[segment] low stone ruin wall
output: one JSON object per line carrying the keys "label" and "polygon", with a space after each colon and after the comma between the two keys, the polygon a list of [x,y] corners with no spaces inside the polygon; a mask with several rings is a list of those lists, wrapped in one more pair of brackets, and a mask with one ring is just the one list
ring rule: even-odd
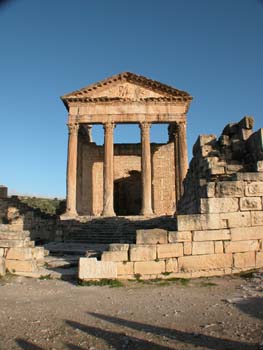
{"label": "low stone ruin wall", "polygon": [[137,230],[136,245],[120,244],[110,245],[109,251],[103,253],[100,261],[88,258],[81,258],[79,264],[79,278],[83,280],[106,278],[128,279],[137,278],[147,279],[160,278],[186,278],[230,274],[263,267],[263,128],[253,134],[253,118],[245,117],[238,123],[230,124],[224,128],[222,135],[218,139],[213,135],[205,135],[199,137],[194,147],[193,156],[187,176],[184,182],[184,194],[179,203],[179,212],[176,216],[177,224],[177,231],[154,230]]}
{"label": "low stone ruin wall", "polygon": [[7,225],[1,224],[0,227],[0,276],[4,276],[8,272],[18,274],[22,274],[26,272],[37,272],[40,267],[44,265],[44,247],[35,247],[34,242],[30,240],[30,233],[27,231],[22,231],[14,230],[11,225]]}
{"label": "low stone ruin wall", "polygon": [[38,242],[46,242],[55,240],[56,231],[57,225],[57,220],[56,215],[50,215],[42,212],[38,209],[33,208],[22,202],[18,196],[7,197],[7,191],[5,191],[5,196],[0,196],[0,224],[7,224],[11,225],[13,230],[22,231],[20,230],[25,230],[30,232],[30,238]]}

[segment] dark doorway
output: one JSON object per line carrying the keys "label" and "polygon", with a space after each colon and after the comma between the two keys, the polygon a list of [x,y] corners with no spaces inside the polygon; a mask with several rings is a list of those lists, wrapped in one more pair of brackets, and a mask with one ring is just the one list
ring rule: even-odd
{"label": "dark doorway", "polygon": [[129,176],[114,181],[114,208],[116,215],[121,216],[139,215],[141,208],[141,200],[142,196],[141,191],[141,173],[137,171],[130,171]]}

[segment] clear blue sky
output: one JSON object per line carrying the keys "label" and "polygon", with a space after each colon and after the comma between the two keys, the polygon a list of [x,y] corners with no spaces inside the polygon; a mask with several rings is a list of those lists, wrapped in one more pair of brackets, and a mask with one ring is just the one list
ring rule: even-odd
{"label": "clear blue sky", "polygon": [[[67,130],[66,126],[67,112],[59,97],[64,94],[123,71],[131,71],[187,91],[194,97],[188,117],[189,160],[192,146],[199,134],[220,133],[226,123],[237,121],[245,115],[253,115],[256,119],[255,130],[263,125],[263,4],[258,0],[69,0],[13,0],[0,7],[0,109],[1,126],[0,149],[1,160],[0,183],[8,186],[11,191],[36,195],[64,197],[67,148]],[[118,127],[115,131],[115,142],[137,142],[139,138],[139,129],[135,127],[125,130]],[[154,127],[151,134],[152,141],[163,141],[166,137],[166,130]],[[101,141],[101,133],[98,129],[94,136],[96,140]]]}

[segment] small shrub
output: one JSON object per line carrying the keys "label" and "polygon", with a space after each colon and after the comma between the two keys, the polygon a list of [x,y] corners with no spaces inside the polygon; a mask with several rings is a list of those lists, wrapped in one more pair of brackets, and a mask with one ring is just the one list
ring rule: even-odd
{"label": "small shrub", "polygon": [[79,280],[78,283],[81,286],[108,286],[112,288],[121,287],[123,286],[123,283],[121,281],[114,279],[102,279],[100,280],[95,280],[85,281]]}

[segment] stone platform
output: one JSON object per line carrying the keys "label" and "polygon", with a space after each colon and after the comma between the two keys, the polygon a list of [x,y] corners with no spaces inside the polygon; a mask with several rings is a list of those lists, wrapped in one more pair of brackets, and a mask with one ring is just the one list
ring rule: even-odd
{"label": "stone platform", "polygon": [[136,230],[141,229],[161,228],[168,230],[175,230],[176,226],[176,222],[174,218],[170,216],[155,217],[151,216],[147,217],[143,216],[124,216],[122,217],[111,217],[107,218],[103,217],[80,217],[70,218],[62,217],[56,233],[56,240],[65,242],[93,244],[126,243],[135,243],[136,237]]}

